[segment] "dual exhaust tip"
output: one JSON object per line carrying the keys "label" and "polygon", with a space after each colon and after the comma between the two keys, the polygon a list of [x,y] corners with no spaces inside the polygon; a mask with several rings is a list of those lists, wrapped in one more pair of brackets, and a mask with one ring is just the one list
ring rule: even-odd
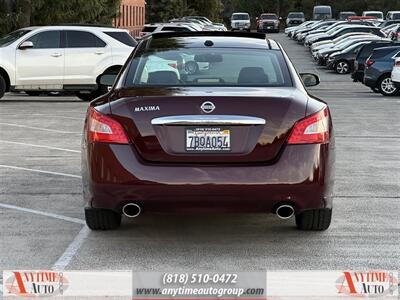
{"label": "dual exhaust tip", "polygon": [[[122,212],[126,217],[133,218],[137,217],[141,214],[142,210],[140,206],[138,204],[134,203],[129,203],[124,205],[122,209]],[[292,205],[285,204],[277,207],[276,211],[276,215],[281,219],[288,219],[292,217],[294,215],[295,211]]]}
{"label": "dual exhaust tip", "polygon": [[288,219],[292,217],[294,215],[295,211],[293,206],[291,205],[285,204],[277,207],[276,211],[276,215],[281,219]]}
{"label": "dual exhaust tip", "polygon": [[141,213],[142,209],[141,208],[138,204],[132,203],[127,203],[129,204],[125,204],[122,209],[122,213],[127,217],[132,218],[138,217]]}

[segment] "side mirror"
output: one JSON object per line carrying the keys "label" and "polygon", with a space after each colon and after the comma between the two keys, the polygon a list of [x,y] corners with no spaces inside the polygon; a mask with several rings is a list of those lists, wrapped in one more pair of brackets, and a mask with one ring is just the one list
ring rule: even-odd
{"label": "side mirror", "polygon": [[319,77],[317,75],[310,73],[301,73],[300,76],[303,82],[306,87],[316,86],[319,85],[320,81]]}
{"label": "side mirror", "polygon": [[108,91],[110,91],[112,86],[113,86],[115,80],[117,76],[117,74],[102,74],[99,79],[99,84],[102,86],[106,87]]}
{"label": "side mirror", "polygon": [[34,46],[33,42],[29,41],[24,41],[23,44],[22,42],[18,48],[21,50],[30,49],[28,48],[33,48]]}

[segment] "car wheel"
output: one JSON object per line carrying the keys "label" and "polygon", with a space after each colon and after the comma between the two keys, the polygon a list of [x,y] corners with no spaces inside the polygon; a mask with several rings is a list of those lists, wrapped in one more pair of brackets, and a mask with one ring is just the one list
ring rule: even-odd
{"label": "car wheel", "polygon": [[346,61],[340,61],[336,64],[335,69],[336,73],[341,74],[346,74],[350,72],[350,66],[348,62]]}
{"label": "car wheel", "polygon": [[1,99],[4,95],[6,90],[6,83],[4,78],[2,78],[4,77],[0,75],[0,97]]}
{"label": "car wheel", "polygon": [[25,91],[26,94],[30,96],[38,96],[43,92],[37,91]]}
{"label": "car wheel", "polygon": [[93,230],[107,230],[116,229],[120,226],[122,215],[114,211],[105,209],[89,208],[85,208],[85,217],[86,223],[89,228]]}
{"label": "car wheel", "polygon": [[99,91],[95,90],[97,91],[87,92],[88,93],[82,92],[78,92],[74,94],[80,99],[86,102],[92,101],[93,100],[101,95]]}
{"label": "car wheel", "polygon": [[399,89],[395,87],[391,79],[391,77],[388,73],[387,75],[385,75],[379,80],[378,84],[378,88],[381,94],[385,96],[394,96],[398,94],[399,90]]}
{"label": "car wheel", "polygon": [[332,213],[332,209],[313,209],[304,211],[298,215],[296,215],[296,224],[299,230],[320,231],[328,229],[331,223]]}
{"label": "car wheel", "polygon": [[190,61],[186,63],[185,64],[185,70],[187,74],[192,75],[196,74],[199,70],[199,68],[198,64],[194,61]]}

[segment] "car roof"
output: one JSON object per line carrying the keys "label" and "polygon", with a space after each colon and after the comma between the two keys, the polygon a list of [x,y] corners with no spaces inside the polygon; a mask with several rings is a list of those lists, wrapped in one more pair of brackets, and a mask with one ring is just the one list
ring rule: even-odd
{"label": "car roof", "polygon": [[244,12],[238,12],[231,14],[234,15],[243,14],[248,15],[248,13]]}
{"label": "car roof", "polygon": [[38,26],[34,26],[23,28],[20,29],[27,30],[47,29],[60,30],[73,30],[73,29],[77,30],[77,29],[81,30],[86,29],[84,30],[108,31],[123,32],[127,32],[127,30],[126,29],[111,27],[112,26],[86,25],[81,25],[70,24],[66,25],[56,25]]}
{"label": "car roof", "polygon": [[[150,39],[155,40],[160,40],[172,38],[180,38],[184,39],[184,46],[190,48],[197,47],[204,48],[208,48],[205,44],[206,41],[212,41],[213,45],[220,47],[241,48],[245,48],[277,50],[281,49],[276,41],[266,38],[266,34],[259,33],[226,32],[216,31],[198,31],[196,32],[159,32],[153,33],[144,38],[143,41]],[[168,43],[159,43],[166,46],[168,48]]]}

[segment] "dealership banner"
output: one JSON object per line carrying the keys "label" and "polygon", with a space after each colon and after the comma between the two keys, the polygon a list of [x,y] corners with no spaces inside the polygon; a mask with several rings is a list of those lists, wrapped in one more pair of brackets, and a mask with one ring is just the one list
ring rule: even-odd
{"label": "dealership banner", "polygon": [[366,298],[383,299],[399,299],[399,275],[397,271],[278,271],[256,272],[151,272],[113,271],[51,271],[39,270],[33,271],[12,270],[3,272],[3,299],[11,299],[33,297],[80,299],[132,299],[136,300],[171,299],[249,299],[253,300],[270,299],[342,299]]}

